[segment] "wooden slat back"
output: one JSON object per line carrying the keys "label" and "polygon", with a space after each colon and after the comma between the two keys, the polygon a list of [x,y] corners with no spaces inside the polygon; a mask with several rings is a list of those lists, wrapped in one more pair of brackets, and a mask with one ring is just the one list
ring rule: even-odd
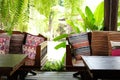
{"label": "wooden slat back", "polygon": [[108,40],[107,36],[109,32],[110,31],[93,31],[91,35],[92,35],[91,39],[91,43],[92,55],[94,55],[103,56],[101,55],[107,56],[108,54]]}

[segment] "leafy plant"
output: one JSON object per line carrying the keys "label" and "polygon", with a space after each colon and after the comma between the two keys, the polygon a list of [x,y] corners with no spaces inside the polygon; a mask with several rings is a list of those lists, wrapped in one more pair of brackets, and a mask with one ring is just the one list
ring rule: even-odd
{"label": "leafy plant", "polygon": [[64,71],[64,64],[65,60],[64,62],[65,53],[63,57],[60,61],[54,61],[56,60],[51,61],[47,61],[42,70],[47,71]]}
{"label": "leafy plant", "polygon": [[77,8],[80,15],[81,15],[83,22],[81,22],[81,26],[85,29],[85,31],[89,30],[88,31],[98,30],[102,30],[103,28],[104,12],[104,2],[101,2],[97,7],[94,13],[93,14],[91,10],[87,5],[85,8],[85,12],[84,14],[80,8]]}
{"label": "leafy plant", "polygon": [[[76,20],[73,18],[69,18],[65,21],[72,27],[73,31],[73,32],[70,33],[70,34],[75,33],[80,33],[82,29],[82,33],[84,30],[86,33],[87,30],[91,31],[96,30],[102,30],[103,26],[102,25],[104,16],[102,15],[104,14],[103,10],[104,12],[103,7],[103,2],[99,4],[96,9],[94,13],[94,15],[88,6],[86,6],[85,11],[85,15],[80,8],[76,7],[83,20],[83,22],[81,22],[76,19]],[[54,37],[54,41],[59,41],[63,39],[67,39],[65,38],[68,37],[69,34],[65,34],[61,34],[61,35],[56,37],[55,39]],[[66,41],[67,40],[63,41],[59,44],[55,46],[55,49],[64,48],[66,48]],[[81,24],[81,28],[80,26]]]}
{"label": "leafy plant", "polygon": [[[120,29],[120,6],[119,4],[118,11],[118,20],[117,24],[119,31]],[[120,0],[119,3],[120,5]]]}
{"label": "leafy plant", "polygon": [[2,30],[3,29],[4,29],[10,33],[11,33],[14,28],[20,23],[22,22],[23,23],[26,18],[27,17],[25,17],[27,13],[27,9],[28,5],[26,4],[28,4],[28,0],[0,0],[0,21],[2,25],[0,26]]}
{"label": "leafy plant", "polygon": [[49,71],[63,71],[62,63],[59,61],[47,61],[45,65],[42,70]]}
{"label": "leafy plant", "polygon": [[[83,21],[81,22],[76,19],[77,20],[73,19],[73,21],[71,17],[70,20],[68,19],[65,21],[72,27],[73,31],[73,32],[70,33],[70,34],[75,33],[85,32],[89,31],[98,30],[102,30],[103,29],[103,25],[104,13],[104,9],[103,11],[104,7],[104,2],[101,2],[96,8],[95,13],[94,11],[94,15],[88,6],[86,6],[85,11],[85,13],[83,13],[83,11],[79,8],[77,6],[77,9]],[[67,37],[69,34],[65,34],[61,34],[61,35],[54,38],[54,41],[58,41],[62,39]],[[66,42],[64,41],[59,44],[55,46],[57,47],[54,48],[58,49],[62,47],[65,48],[66,46]]]}

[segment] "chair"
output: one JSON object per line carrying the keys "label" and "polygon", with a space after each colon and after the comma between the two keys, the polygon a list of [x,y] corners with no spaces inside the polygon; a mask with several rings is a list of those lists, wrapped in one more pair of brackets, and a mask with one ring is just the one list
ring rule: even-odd
{"label": "chair", "polygon": [[[31,74],[36,75],[36,71],[35,73],[36,69],[38,71],[40,71],[42,67],[43,67],[47,60],[47,54],[46,56],[47,52],[47,38],[46,38],[40,34],[36,37],[43,37],[44,38],[44,42],[41,43],[35,47],[34,45],[35,49],[36,56],[35,54],[35,59],[33,59],[27,58],[25,63],[18,71],[19,76],[20,74],[20,79],[23,80],[25,79],[25,76],[29,73],[33,73]],[[27,46],[29,45],[25,45],[25,44],[22,46]],[[24,54],[24,51],[23,52]]]}
{"label": "chair", "polygon": [[[87,76],[86,74],[88,73],[86,73],[86,68],[82,60],[75,60],[74,55],[72,53],[75,53],[73,52],[73,46],[71,44],[69,40],[68,37],[66,39],[68,42],[66,46],[66,69],[67,71],[77,71],[76,73],[73,74],[73,77],[78,77],[80,75],[82,79],[86,80],[85,79],[87,80],[89,76],[88,77],[84,77],[85,75]],[[91,42],[90,38],[91,38],[91,33],[88,32],[87,34],[88,34],[88,38],[90,43]],[[90,44],[91,44],[91,43]]]}
{"label": "chair", "polygon": [[17,75],[20,74],[22,79],[20,80],[24,80],[24,78],[27,74],[29,72],[33,74],[33,75],[37,74],[33,71],[36,70],[40,70],[47,60],[47,38],[40,34],[37,35],[33,35],[29,33],[25,32],[16,31],[12,31],[12,33],[13,34],[9,35],[5,32],[6,31],[0,30],[0,37],[5,38],[9,38],[6,45],[6,52],[4,53],[15,54],[27,54],[28,56],[27,60],[26,58],[25,64],[16,72]]}
{"label": "chair", "polygon": [[[95,55],[96,56],[108,56],[109,55],[108,51],[109,53],[108,42],[108,36],[107,38],[109,31],[94,31],[92,32],[88,32],[88,38],[90,46],[90,55],[89,56]],[[76,76],[81,75],[83,79],[84,78],[86,77],[83,77],[87,74],[86,71],[85,65],[82,60],[80,60],[74,61],[73,54],[72,56],[73,50],[73,45],[72,47],[67,37],[68,44],[66,46],[66,70],[71,71],[78,71],[72,75],[75,77],[78,77]],[[88,75],[88,79],[85,80],[89,80],[89,76]]]}

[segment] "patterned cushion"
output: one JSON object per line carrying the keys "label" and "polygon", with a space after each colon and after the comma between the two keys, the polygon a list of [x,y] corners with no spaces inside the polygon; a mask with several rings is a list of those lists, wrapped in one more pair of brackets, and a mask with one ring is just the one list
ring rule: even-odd
{"label": "patterned cushion", "polygon": [[86,33],[81,33],[79,34],[73,34],[68,37],[68,39],[74,50],[74,55],[77,60],[80,60],[81,59],[81,55],[90,55],[90,48],[88,38],[88,34]]}
{"label": "patterned cushion", "polygon": [[22,53],[22,47],[24,39],[24,34],[12,34],[10,42],[10,53]]}
{"label": "patterned cushion", "polygon": [[[0,37],[3,42],[5,42],[5,53],[9,53],[10,40],[11,36],[6,33],[2,33],[1,32]],[[5,40],[2,40],[3,39]],[[3,52],[3,51],[2,50],[2,52]]]}
{"label": "patterned cushion", "polygon": [[110,41],[112,50],[111,53],[112,56],[120,56],[120,42]]}
{"label": "patterned cushion", "polygon": [[10,42],[10,39],[8,38],[0,38],[0,54],[4,54],[8,53],[8,50],[9,48],[7,44],[9,43],[7,43],[9,39]]}
{"label": "patterned cushion", "polygon": [[28,58],[31,59],[35,59],[36,53],[36,46],[23,45],[23,53],[28,55]]}
{"label": "patterned cushion", "polygon": [[37,46],[38,45],[44,41],[44,38],[42,37],[34,36],[36,35],[27,34],[26,43],[26,45],[35,46]]}

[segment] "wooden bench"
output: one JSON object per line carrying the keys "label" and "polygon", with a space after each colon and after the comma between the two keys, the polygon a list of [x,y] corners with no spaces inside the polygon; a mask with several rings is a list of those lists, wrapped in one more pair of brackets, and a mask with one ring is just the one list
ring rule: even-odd
{"label": "wooden bench", "polygon": [[[20,70],[26,73],[27,74],[28,72],[32,72],[34,75],[35,73],[31,71],[33,70],[40,70],[43,65],[44,65],[47,60],[47,55],[46,57],[47,51],[47,38],[40,34],[36,35],[31,34],[26,32],[14,31],[13,30],[11,35],[10,35],[5,32],[6,31],[0,30],[0,38],[4,38],[9,37],[10,39],[8,48],[7,52],[4,53],[7,54],[25,54],[23,53],[28,54],[23,51],[23,46],[30,46],[25,43],[27,43],[26,39],[27,41],[27,36],[29,35],[33,37],[38,37],[34,39],[38,39],[39,37],[39,42],[42,37],[43,41],[39,44],[38,42],[38,45],[34,46],[33,46],[35,50],[34,53],[35,51],[35,58],[33,59],[29,58],[29,54],[28,56],[28,60],[27,58],[26,61],[24,65],[22,66]],[[31,44],[30,47],[32,47]],[[31,41],[30,43],[32,43]],[[31,53],[32,55],[32,52]]]}
{"label": "wooden bench", "polygon": [[[95,56],[93,55],[98,56],[107,56],[111,55],[111,49],[110,40],[115,40],[120,41],[120,32],[114,31],[95,31],[91,32],[86,33],[88,34],[88,38],[90,46],[90,56]],[[70,43],[67,37],[68,44],[66,46],[66,70],[69,71],[78,71],[74,74],[72,75],[75,77],[77,77],[78,74],[83,75],[85,75],[82,73],[84,73],[86,69],[85,68],[84,64],[82,60],[76,60],[75,57],[74,59],[72,54],[73,50],[73,47]]]}

